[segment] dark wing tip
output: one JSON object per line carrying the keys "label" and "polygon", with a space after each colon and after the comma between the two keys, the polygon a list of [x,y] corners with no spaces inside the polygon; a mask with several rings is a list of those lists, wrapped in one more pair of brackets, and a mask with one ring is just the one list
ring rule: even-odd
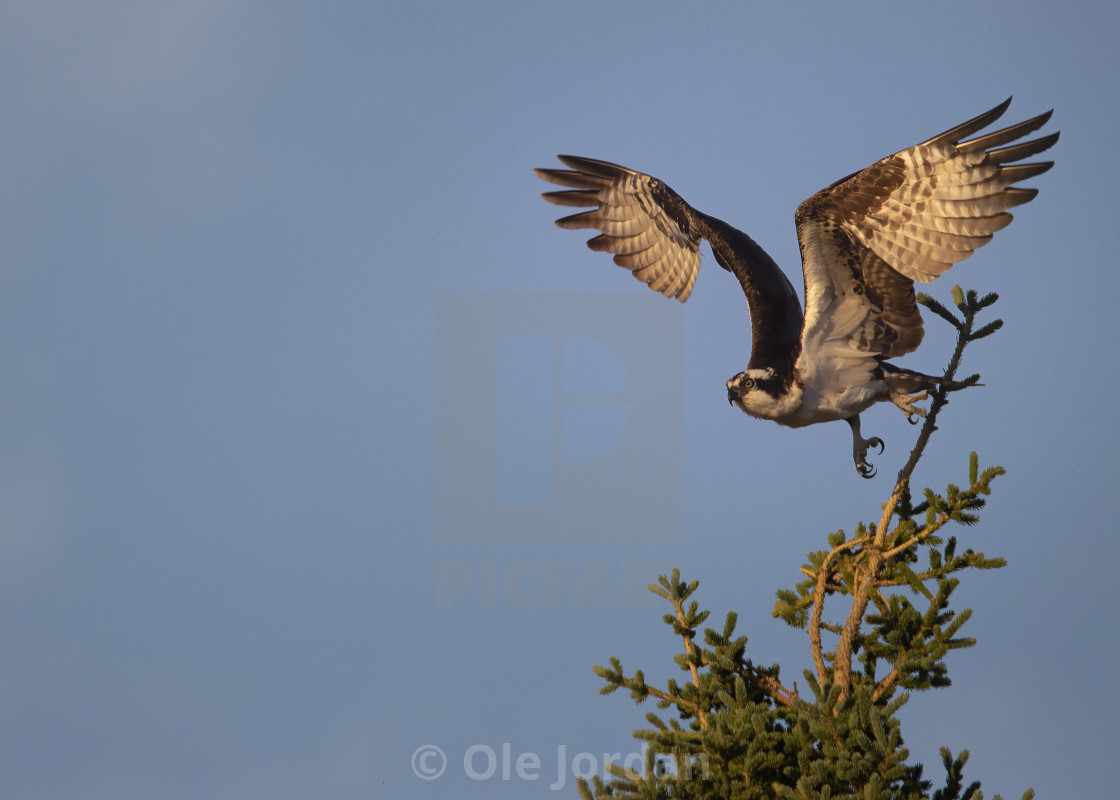
{"label": "dark wing tip", "polygon": [[572,171],[559,169],[539,168],[533,171],[539,178],[549,183],[566,187],[570,189],[598,191],[610,183],[612,179],[577,171]]}
{"label": "dark wing tip", "polygon": [[1045,173],[1053,167],[1055,162],[1051,161],[1022,164],[1004,165],[1001,168],[1001,174],[1012,183],[1016,183]]}
{"label": "dark wing tip", "polygon": [[596,228],[602,223],[603,218],[598,209],[594,209],[556,219],[555,223],[558,227],[569,229]]}
{"label": "dark wing tip", "polygon": [[970,135],[986,127],[1004,114],[1013,99],[1010,95],[1006,100],[990,110],[933,137],[923,142],[919,146],[926,145],[938,141],[948,141],[955,144],[965,137]]}
{"label": "dark wing tip", "polygon": [[1040,127],[1050,120],[1054,112],[1053,108],[1037,116],[1036,119],[1039,120],[1039,127]]}
{"label": "dark wing tip", "polygon": [[591,175],[613,179],[625,174],[632,174],[633,170],[612,162],[578,156],[559,154],[557,157],[562,163],[571,168]]}
{"label": "dark wing tip", "polygon": [[1023,204],[1033,199],[1039,193],[1039,189],[1016,187],[1012,187],[1004,190],[1004,196],[1006,199],[1008,208]]}
{"label": "dark wing tip", "polygon": [[586,207],[599,205],[598,192],[591,190],[569,190],[545,192],[540,195],[546,201],[555,205],[573,207]]}
{"label": "dark wing tip", "polygon": [[989,150],[987,156],[992,162],[999,164],[1011,163],[1037,154],[1050,148],[1058,141],[1059,131],[1033,140],[993,150]]}

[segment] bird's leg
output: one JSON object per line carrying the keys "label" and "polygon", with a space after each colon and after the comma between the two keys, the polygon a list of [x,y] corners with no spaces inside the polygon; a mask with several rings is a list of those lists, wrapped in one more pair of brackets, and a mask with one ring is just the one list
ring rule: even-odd
{"label": "bird's leg", "polygon": [[890,396],[890,400],[901,410],[907,415],[908,421],[912,424],[916,424],[919,418],[924,418],[926,414],[926,409],[916,406],[915,403],[928,399],[928,391],[922,391],[915,394],[907,394],[903,392],[895,391],[891,391]]}
{"label": "bird's leg", "polygon": [[867,450],[871,447],[879,447],[881,454],[885,448],[883,441],[878,436],[863,440],[860,429],[860,419],[858,413],[846,419],[852,430],[853,436],[853,456],[858,473],[865,478],[872,478],[877,473],[873,464],[866,461]]}

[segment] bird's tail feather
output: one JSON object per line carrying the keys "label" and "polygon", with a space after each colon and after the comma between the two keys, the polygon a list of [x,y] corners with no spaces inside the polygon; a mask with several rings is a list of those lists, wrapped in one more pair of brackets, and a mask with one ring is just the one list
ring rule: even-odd
{"label": "bird's tail feather", "polygon": [[970,380],[963,381],[949,380],[942,377],[932,376],[884,362],[880,364],[883,373],[883,379],[893,391],[911,394],[932,389],[938,386],[943,386],[953,391],[972,386],[983,385]]}

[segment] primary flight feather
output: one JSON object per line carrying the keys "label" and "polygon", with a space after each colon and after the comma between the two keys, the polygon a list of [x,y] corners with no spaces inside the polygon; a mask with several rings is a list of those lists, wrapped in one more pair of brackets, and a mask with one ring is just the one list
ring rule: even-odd
{"label": "primary flight feather", "polygon": [[1013,219],[1008,209],[1031,200],[1038,192],[1014,184],[1047,171],[1054,162],[1015,163],[1048,149],[1058,140],[1058,133],[1018,142],[1050,120],[1051,111],[995,132],[967,139],[1000,118],[1011,98],[997,107],[928,140],[887,157],[817,192],[798,207],[795,218],[804,274],[804,314],[795,288],[766,252],[745,233],[692,207],[661,180],[609,162],[564,155],[558,157],[569,169],[536,169],[540,178],[569,189],[542,194],[551,204],[591,209],[556,220],[560,228],[594,228],[601,233],[588,241],[590,249],[614,254],[614,261],[664,296],[687,301],[700,268],[699,242],[707,240],[718,263],[737,277],[748,302],[753,342],[747,368],[726,382],[729,401],[751,415],[794,428],[834,420],[847,420],[853,431],[853,457],[860,476],[871,477],[875,468],[865,460],[869,447],[883,447],[879,438],[862,439],[858,414],[876,402],[891,401],[908,415],[924,413],[914,404],[942,379],[894,366],[886,360],[914,351],[923,338],[913,282],[929,282],[982,246]]}

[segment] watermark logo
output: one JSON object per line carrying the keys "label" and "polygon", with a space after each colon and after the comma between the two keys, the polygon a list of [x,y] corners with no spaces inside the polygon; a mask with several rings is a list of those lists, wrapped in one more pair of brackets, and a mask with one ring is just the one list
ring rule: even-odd
{"label": "watermark logo", "polygon": [[435,780],[442,776],[447,767],[447,759],[443,750],[439,746],[427,744],[419,747],[412,753],[411,765],[414,775],[423,780]]}
{"label": "watermark logo", "polygon": [[681,544],[683,463],[683,319],[680,309],[639,294],[465,293],[436,296],[435,434],[435,505],[436,543],[442,546],[673,546]]}

